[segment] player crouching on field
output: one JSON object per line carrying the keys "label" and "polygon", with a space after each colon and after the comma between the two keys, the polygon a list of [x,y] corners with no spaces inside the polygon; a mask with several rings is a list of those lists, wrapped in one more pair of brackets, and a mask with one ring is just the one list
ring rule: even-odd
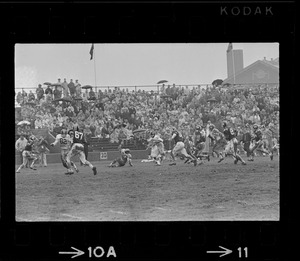
{"label": "player crouching on field", "polygon": [[28,162],[28,161],[32,160],[32,162],[30,166],[30,169],[36,170],[35,166],[34,168],[34,163],[36,162],[38,158],[33,152],[33,146],[36,139],[35,136],[31,135],[29,139],[27,144],[25,147],[24,151],[22,152],[23,162],[19,167],[16,172],[19,173],[20,173],[20,170],[25,167]]}
{"label": "player crouching on field", "polygon": [[121,156],[118,158],[112,161],[108,167],[121,167],[126,166],[124,165],[128,162],[130,166],[134,166],[133,165],[131,161],[132,155],[130,154],[130,150],[128,149],[121,149]]}
{"label": "player crouching on field", "polygon": [[263,134],[262,130],[260,130],[257,124],[254,124],[253,126],[253,130],[252,141],[253,143],[250,149],[250,159],[247,160],[252,161],[254,161],[254,151],[257,150],[263,153],[270,154],[271,160],[273,160],[273,154],[268,151],[268,150],[264,148]]}
{"label": "player crouching on field", "polygon": [[241,156],[237,154],[237,148],[238,142],[237,137],[238,131],[228,126],[226,122],[223,122],[223,126],[222,124],[223,129],[223,133],[227,143],[223,152],[223,153],[220,153],[220,160],[217,162],[219,163],[225,159],[223,158],[227,155],[231,155],[232,156],[234,160],[234,164],[237,164],[238,161],[242,161],[242,165],[246,165],[246,163],[242,158]]}
{"label": "player crouching on field", "polygon": [[[148,144],[147,149],[150,148],[151,148],[151,152],[150,156],[152,160],[150,161],[155,161],[157,166],[160,166],[162,161],[165,154],[163,140],[158,133],[151,133],[151,137],[148,140]],[[141,161],[144,162],[146,161]]]}
{"label": "player crouching on field", "polygon": [[172,151],[171,154],[171,155],[173,162],[172,162],[168,165],[176,165],[175,158],[178,155],[183,156],[186,158],[191,160],[194,164],[194,166],[197,166],[197,159],[193,156],[189,155],[186,150],[183,140],[182,134],[181,133],[177,131],[175,127],[173,127],[172,135],[171,140],[174,140],[175,142],[175,146]]}

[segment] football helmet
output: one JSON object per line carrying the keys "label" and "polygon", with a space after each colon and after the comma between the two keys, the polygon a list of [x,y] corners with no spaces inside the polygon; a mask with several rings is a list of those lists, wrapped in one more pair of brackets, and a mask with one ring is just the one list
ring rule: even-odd
{"label": "football helmet", "polygon": [[66,129],[62,129],[61,132],[61,134],[64,138],[67,134],[67,130]]}
{"label": "football helmet", "polygon": [[72,138],[74,135],[74,130],[72,129],[68,131],[68,133]]}
{"label": "football helmet", "polygon": [[254,124],[253,127],[254,130],[257,130],[258,129],[258,125],[256,124]]}

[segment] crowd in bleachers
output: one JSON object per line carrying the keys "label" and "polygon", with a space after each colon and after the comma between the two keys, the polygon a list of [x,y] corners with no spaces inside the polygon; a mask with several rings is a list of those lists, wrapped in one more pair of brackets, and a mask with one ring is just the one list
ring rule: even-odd
{"label": "crowd in bleachers", "polygon": [[[139,129],[159,130],[164,138],[169,138],[171,127],[174,126],[185,135],[190,135],[195,129],[198,124],[204,126],[209,121],[218,127],[225,119],[235,127],[243,127],[247,123],[254,123],[268,125],[271,121],[279,123],[279,86],[272,87],[260,86],[242,86],[238,88],[209,86],[205,88],[198,86],[191,87],[174,86],[161,86],[159,93],[152,91],[147,93],[145,90],[129,91],[125,89],[113,88],[102,90],[82,89],[78,81],[63,82],[59,81],[56,87],[49,85],[45,88],[39,85],[35,93],[17,92],[16,101],[21,107],[21,118],[30,122],[32,128],[47,128],[54,133],[59,133],[62,128],[71,128],[78,125],[86,133],[88,137],[109,138],[111,142],[118,142],[122,139],[133,139],[132,131]],[[144,137],[135,135],[136,140]],[[18,132],[23,131],[20,126]]]}

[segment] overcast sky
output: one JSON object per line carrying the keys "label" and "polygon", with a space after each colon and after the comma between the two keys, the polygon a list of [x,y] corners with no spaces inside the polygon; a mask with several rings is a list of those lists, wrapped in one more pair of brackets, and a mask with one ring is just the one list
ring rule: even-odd
{"label": "overcast sky", "polygon": [[[95,44],[94,51],[94,60],[90,60],[90,52],[91,44],[15,44],[15,87],[35,87],[40,83],[48,82],[55,83],[58,78],[70,80],[70,79],[77,80],[83,85],[88,84],[94,86],[127,86],[150,85],[155,84],[160,80],[168,80],[170,84],[174,83],[179,85],[192,84],[209,84],[216,79],[227,79],[226,51],[229,43],[204,43],[200,44]],[[244,67],[252,63],[265,57],[269,60],[279,57],[279,43],[233,43],[233,49],[243,49]],[[95,66],[96,68],[96,80],[95,77]]]}

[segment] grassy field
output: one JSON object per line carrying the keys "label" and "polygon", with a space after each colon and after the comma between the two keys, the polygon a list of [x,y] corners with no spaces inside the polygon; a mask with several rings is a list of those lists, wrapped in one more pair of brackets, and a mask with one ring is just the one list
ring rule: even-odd
{"label": "grassy field", "polygon": [[152,163],[141,163],[141,160],[133,160],[134,167],[127,166],[120,168],[107,168],[108,162],[94,162],[99,174],[94,176],[89,167],[79,167],[80,172],[72,175],[65,175],[65,170],[61,164],[51,164],[46,168],[39,168],[35,171],[28,169],[22,169],[20,173],[16,174],[16,221],[174,221],[237,220],[279,220],[279,165],[278,156],[275,156],[274,161],[270,161],[269,157],[257,157],[254,162],[247,162],[246,167],[240,164],[234,165],[232,158],[227,158],[219,164],[214,157],[211,161],[195,167],[191,164],[186,164],[178,158],[176,166],[169,166],[167,162],[163,162],[162,166],[156,166]]}

